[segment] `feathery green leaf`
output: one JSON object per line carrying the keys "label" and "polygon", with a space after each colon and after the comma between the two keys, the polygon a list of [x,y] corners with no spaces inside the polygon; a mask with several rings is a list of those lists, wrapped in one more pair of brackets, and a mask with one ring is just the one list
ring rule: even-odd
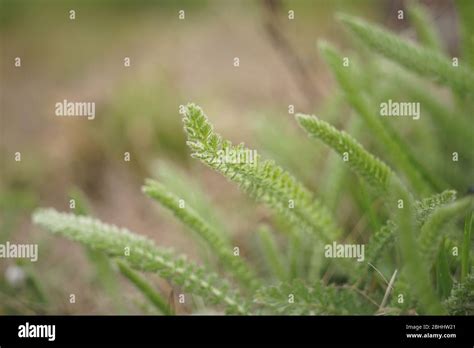
{"label": "feathery green leaf", "polygon": [[177,257],[170,251],[156,247],[152,241],[144,237],[132,233],[125,229],[103,223],[93,218],[58,212],[53,209],[38,209],[33,214],[33,222],[55,234],[58,234],[101,251],[112,257],[120,258],[128,263],[131,267],[142,271],[155,272],[162,277],[168,279],[185,290],[201,296],[215,303],[225,304],[229,311],[244,314],[248,312],[242,299],[230,289],[227,283],[221,280],[219,276],[187,260],[183,257]]}
{"label": "feathery green leaf", "polygon": [[398,135],[388,124],[383,124],[381,120],[377,117],[373,102],[362,92],[360,86],[354,81],[357,81],[357,76],[355,76],[353,67],[343,67],[342,62],[343,60],[336,50],[326,43],[320,41],[319,46],[322,54],[335,76],[347,99],[350,104],[364,120],[368,127],[372,130],[372,134],[377,137],[378,142],[387,149],[392,160],[403,170],[414,186],[419,191],[428,192],[433,189],[439,191],[442,186],[435,177],[428,172],[418,161]]}
{"label": "feathery green leaf", "polygon": [[415,203],[417,214],[416,218],[419,226],[423,225],[427,219],[434,211],[440,207],[455,201],[457,193],[453,190],[447,190],[442,192],[423,199]]}
{"label": "feathery green leaf", "polygon": [[474,201],[473,197],[467,196],[455,202],[443,206],[435,210],[427,220],[425,224],[422,226],[419,238],[420,252],[427,261],[428,265],[432,265],[440,246],[441,241],[446,233],[447,229],[443,228],[447,223],[468,213],[472,212]]}
{"label": "feathery green leaf", "polygon": [[[467,141],[471,141],[472,137],[472,132],[470,132],[470,122],[468,118],[453,111],[447,106],[440,101],[438,96],[434,94],[431,89],[427,89],[425,85],[418,82],[414,79],[407,76],[407,74],[403,74],[400,70],[388,75],[392,86],[397,89],[402,90],[414,100],[418,100],[430,116],[433,123],[437,129],[437,136],[442,140],[448,143],[454,142],[459,148]],[[462,111],[466,112],[467,110]]]}
{"label": "feathery green leaf", "polygon": [[474,269],[473,269],[463,283],[458,283],[454,285],[450,296],[444,303],[447,308],[450,315],[461,315],[474,316]]}
{"label": "feathery green leaf", "polygon": [[238,256],[234,256],[232,247],[227,240],[224,240],[218,232],[213,229],[210,225],[206,223],[190,205],[183,201],[184,206],[180,207],[180,198],[168,190],[160,183],[151,179],[147,179],[145,184],[142,188],[143,192],[153,199],[157,200],[159,203],[168,209],[183,223],[198,234],[203,239],[224,265],[232,274],[246,286],[253,289],[259,286],[259,282],[257,277],[244,261]]}
{"label": "feathery green leaf", "polygon": [[201,218],[209,223],[222,238],[229,239],[229,233],[226,224],[222,221],[218,207],[212,203],[200,184],[195,177],[185,172],[176,166],[166,161],[155,161],[151,167],[152,175],[170,191],[184,200],[188,204],[192,205]]}
{"label": "feathery green leaf", "polygon": [[365,150],[362,145],[349,135],[343,131],[339,131],[325,121],[320,120],[315,116],[310,116],[297,113],[296,118],[301,127],[312,137],[320,139],[342,156],[347,156],[347,162],[350,167],[370,184],[373,185],[383,191],[386,190],[390,177],[393,173],[387,165]]}
{"label": "feathery green leaf", "polygon": [[[240,186],[243,191],[247,193],[256,200],[264,203],[302,229],[316,234],[324,241],[332,241],[340,234],[340,230],[336,226],[330,213],[321,203],[314,198],[311,192],[298,182],[295,178],[271,161],[261,161],[259,155],[253,156],[252,161],[248,160],[252,151],[246,148],[242,144],[235,146],[230,142],[222,139],[220,135],[216,134],[201,108],[193,104],[189,104],[184,119],[184,127],[188,137],[187,143],[192,152],[192,157],[200,159],[204,163]],[[222,159],[223,154],[233,154],[237,156],[244,156],[247,160],[231,162]],[[295,207],[291,207],[293,202]]]}
{"label": "feathery green leaf", "polygon": [[450,61],[439,53],[430,49],[419,46],[401,39],[395,35],[375,25],[367,23],[366,21],[347,15],[340,15],[339,17],[342,22],[365,43],[373,49],[387,58],[391,59],[406,67],[406,68],[426,77],[431,78],[441,84],[447,85],[451,87],[455,90],[462,93],[473,93],[474,89],[474,72],[462,63],[455,68]]}
{"label": "feathery green leaf", "polygon": [[[368,262],[369,263],[375,264],[384,249],[389,248],[395,240],[398,227],[394,221],[388,220],[370,239],[367,245],[364,267],[361,267],[360,270],[366,270]],[[448,190],[438,194],[436,194],[420,201],[415,202],[415,206],[416,222],[418,227],[421,227],[435,210],[456,200],[456,191]]]}
{"label": "feathery green leaf", "polygon": [[369,263],[374,264],[378,260],[381,255],[383,250],[389,247],[395,240],[397,226],[392,220],[388,220],[386,224],[381,227],[370,239],[368,245],[367,243],[365,259],[367,264]]}
{"label": "feathery green leaf", "polygon": [[[313,286],[309,286],[300,280],[294,280],[294,281],[260,289],[255,296],[254,302],[262,307],[263,313],[283,313],[287,315],[336,315],[359,314],[369,314],[372,306],[375,313],[376,308],[375,304],[369,302],[353,289],[348,287],[325,286],[320,282],[316,282]],[[371,304],[367,307],[367,302]]]}
{"label": "feathery green leaf", "polygon": [[[95,250],[87,246],[85,248],[86,254],[96,273],[95,277],[107,293],[114,305],[120,313],[124,313],[124,308],[118,282],[117,272],[112,262],[107,255],[102,252]],[[75,187],[69,191],[69,197],[75,201],[75,208],[73,212],[77,215],[87,215],[91,213],[90,203],[83,191]]]}

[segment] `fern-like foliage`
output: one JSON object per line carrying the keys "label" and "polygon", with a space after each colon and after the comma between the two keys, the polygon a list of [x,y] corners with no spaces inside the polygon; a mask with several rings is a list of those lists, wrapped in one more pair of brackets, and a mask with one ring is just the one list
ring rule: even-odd
{"label": "fern-like foliage", "polygon": [[357,18],[347,15],[340,15],[339,17],[342,22],[365,43],[373,49],[387,58],[395,61],[407,68],[421,75],[432,79],[441,84],[447,85],[461,93],[473,93],[474,89],[474,72],[470,69],[462,64],[456,67],[453,66],[452,62],[436,51],[416,45],[401,39],[395,35],[377,26]]}
{"label": "fern-like foliage", "polygon": [[[362,267],[359,268],[360,276],[363,276],[363,271],[365,271],[369,264],[375,265],[383,251],[391,247],[396,240],[398,226],[393,220],[388,220],[382,227],[373,234],[367,244],[366,251],[365,261]],[[416,222],[417,226],[421,228],[433,212],[437,209],[456,200],[456,191],[451,190],[447,190],[441,193],[431,196],[420,201],[415,201],[415,206]]]}
{"label": "fern-like foliage", "polygon": [[[158,247],[149,239],[89,217],[60,213],[52,209],[40,209],[34,212],[33,221],[44,228],[85,245],[118,261],[119,270],[163,313],[172,314],[167,302],[137,271],[153,272],[185,290],[236,314],[292,314],[299,315],[380,314],[401,313],[473,315],[474,271],[468,272],[472,262],[471,226],[474,199],[471,195],[457,200],[456,193],[443,181],[450,178],[450,171],[456,172],[456,182],[463,188],[467,181],[461,168],[469,168],[474,157],[462,154],[462,163],[446,171],[444,179],[426,168],[416,155],[434,144],[434,140],[424,141],[416,153],[393,128],[381,120],[374,105],[378,97],[390,95],[399,88],[383,86],[378,92],[377,75],[385,71],[385,65],[375,73],[358,69],[357,58],[351,57],[349,66],[344,66],[341,54],[329,45],[321,42],[321,52],[339,84],[342,97],[337,99],[338,110],[344,100],[356,111],[354,128],[346,128],[351,135],[314,116],[296,114],[296,120],[310,137],[320,139],[345,160],[327,168],[333,177],[327,181],[326,196],[332,211],[338,206],[337,191],[342,191],[345,176],[341,164],[345,164],[364,181],[360,188],[350,190],[360,210],[366,210],[365,221],[375,233],[368,238],[364,262],[356,263],[349,257],[332,262],[324,261],[321,243],[357,239],[353,233],[343,234],[334,221],[331,212],[298,180],[272,161],[266,160],[242,144],[234,145],[216,133],[201,108],[193,104],[187,104],[183,121],[191,155],[239,186],[245,193],[274,210],[271,228],[260,228],[257,232],[261,257],[278,285],[272,286],[243,258],[235,255],[224,223],[213,214],[213,208],[201,193],[193,200],[196,186],[170,168],[160,175],[162,183],[148,179],[142,189],[150,197],[157,201],[200,238],[218,262],[210,264],[226,271],[245,290],[240,294],[219,274],[191,262],[169,250]],[[460,149],[471,139],[468,112],[462,111],[460,122],[453,122],[452,115],[459,110],[469,110],[474,86],[474,71],[463,60],[457,68],[442,54],[441,44],[422,8],[411,5],[409,12],[422,46],[407,42],[376,26],[349,16],[341,16],[342,22],[371,49],[412,71],[450,87],[456,92],[456,106],[445,107],[419,85],[411,84],[403,91],[418,99],[432,117],[432,126],[439,129],[440,147],[447,144]],[[390,166],[367,150],[357,140],[354,132],[367,129],[375,139]],[[459,282],[453,287],[459,266],[450,264],[448,249],[462,239],[462,252]],[[300,171],[311,174],[312,167],[291,157],[292,147],[281,146],[286,151],[280,159]],[[470,25],[462,15],[463,50],[473,66]],[[384,196],[384,223],[365,188],[365,184]],[[393,68],[386,83],[397,82],[402,85],[414,78],[406,70]],[[377,282],[368,269],[369,264],[380,273],[392,273],[389,289]],[[467,216],[463,238],[455,234],[460,228],[450,223]],[[272,229],[284,229],[289,232],[278,244]],[[285,139],[275,138],[272,148],[279,149]],[[393,294],[404,294],[404,303],[398,302]],[[472,8],[472,1],[460,4],[463,9]],[[88,213],[77,202],[82,215]],[[388,64],[365,51],[373,59]],[[440,159],[433,166],[444,164]],[[332,168],[339,168],[334,176]],[[423,133],[418,129],[413,136]]]}
{"label": "fern-like foliage", "polygon": [[366,264],[375,264],[381,255],[383,250],[389,248],[390,244],[391,246],[395,240],[395,233],[397,228],[397,224],[391,220],[388,220],[387,223],[374,233],[367,245],[365,258],[366,260]]}
{"label": "fern-like foliage", "polygon": [[[399,234],[399,247],[404,261],[405,275],[414,295],[419,299],[423,312],[430,314],[443,314],[445,311],[434,292],[429,275],[429,266],[420,253],[419,243],[416,238],[416,217],[413,199],[405,189],[401,185],[394,184],[391,189],[390,200],[395,210],[395,220],[398,226]],[[398,208],[397,203],[400,200],[404,202],[403,208]]]}
{"label": "fern-like foliage", "polygon": [[446,190],[441,193],[433,195],[416,202],[417,222],[419,226],[423,225],[426,221],[429,216],[440,207],[453,202],[456,200],[457,193],[453,190]]}
{"label": "fern-like foliage", "polygon": [[339,131],[326,122],[321,120],[314,116],[310,116],[297,113],[296,118],[301,127],[312,137],[320,139],[337,152],[342,157],[347,156],[347,163],[354,171],[360,175],[370,184],[378,188],[382,191],[386,190],[390,180],[389,179],[393,173],[387,165],[364,149],[363,146],[348,134],[343,131]]}
{"label": "fern-like foliage", "polygon": [[[404,78],[402,74],[398,74],[389,76],[400,89],[403,86],[404,91],[414,99],[419,101],[423,107],[429,114],[437,130],[438,135],[445,143],[449,143],[453,142],[459,148],[473,137],[470,128],[469,119],[463,115],[459,115],[458,112],[454,112],[441,102],[438,99],[434,94],[423,85],[417,82],[412,79]],[[465,157],[472,161],[474,155],[467,151]],[[454,118],[457,122],[452,122]]]}
{"label": "fern-like foliage", "polygon": [[[387,165],[365,150],[358,142],[345,132],[336,130],[333,126],[313,116],[299,114],[295,116],[300,125],[307,131],[310,136],[320,139],[342,156],[346,155],[348,165],[357,173],[364,178],[367,182],[383,191],[387,191],[393,182],[399,182]],[[390,220],[386,225],[376,232],[368,244],[366,261],[365,265],[374,263],[380,255],[382,250],[394,241],[397,224]],[[418,224],[421,226],[437,207],[455,199],[455,191],[449,190],[422,200],[415,203],[414,210]],[[428,231],[433,231],[432,226],[430,225],[425,229]],[[438,245],[434,245],[432,249],[437,250]],[[362,267],[358,270],[365,270],[367,267]]]}
{"label": "fern-like foliage", "polygon": [[192,230],[196,232],[207,244],[212,252],[216,255],[225,267],[239,280],[246,286],[254,290],[259,284],[258,278],[243,260],[238,256],[234,256],[233,252],[233,248],[227,240],[223,239],[219,233],[204,220],[199,215],[190,205],[183,201],[184,206],[180,206],[180,198],[166,189],[163,185],[156,181],[148,179],[142,189],[145,194],[161,203],[165,207],[171,211],[177,218]]}
{"label": "fern-like foliage", "polygon": [[468,213],[472,212],[474,205],[474,199],[469,196],[455,202],[443,206],[433,212],[421,229],[420,240],[421,253],[428,262],[428,264],[432,264],[436,256],[441,241],[446,234],[447,229],[442,227],[454,219],[465,216]]}
{"label": "fern-like foliage", "polygon": [[474,269],[472,269],[469,275],[464,282],[455,284],[452,289],[450,297],[444,302],[448,310],[449,314],[454,315],[461,315],[474,316]]}
{"label": "fern-like foliage", "polygon": [[222,153],[242,154],[251,151],[242,144],[235,146],[229,141],[224,140],[219,134],[215,133],[212,126],[200,107],[193,104],[188,104],[183,121],[188,138],[187,143],[192,152],[192,157],[200,159],[204,163],[240,186],[242,190],[258,201],[263,202],[290,221],[304,230],[317,234],[321,240],[328,242],[340,235],[340,231],[335,224],[331,215],[321,202],[317,201],[309,190],[299,183],[295,178],[271,161],[261,161],[260,156],[256,155],[252,162],[231,163],[219,160]]}
{"label": "fern-like foliage", "polygon": [[[320,192],[326,204],[332,211],[336,211],[344,192],[344,188],[348,182],[348,168],[344,162],[340,158],[339,153],[330,154],[326,162],[324,171],[322,176],[323,180]],[[345,131],[353,136],[352,137],[357,138],[363,130],[364,124],[363,120],[356,115],[351,115]],[[339,108],[335,108],[329,113],[323,113],[320,117],[328,120],[327,116],[331,117],[336,112],[341,115],[342,109],[339,104],[343,102],[342,99],[338,104]]]}
{"label": "fern-like foliage", "polygon": [[[124,312],[121,295],[117,274],[113,261],[105,254],[86,246],[86,254],[93,267],[96,271],[96,279],[102,286],[112,301],[120,314]],[[75,201],[75,206],[74,213],[77,215],[88,215],[92,212],[87,196],[78,188],[74,187],[69,192],[69,197]]]}
{"label": "fern-like foliage", "polygon": [[237,294],[230,290],[229,285],[217,275],[191,262],[187,261],[185,257],[178,257],[170,251],[156,247],[152,241],[146,238],[130,232],[126,229],[103,223],[93,218],[58,212],[53,209],[39,209],[33,213],[33,222],[50,231],[86,245],[103,252],[112,257],[120,258],[134,268],[142,271],[155,272],[162,277],[168,279],[185,290],[207,299],[213,303],[224,304],[229,312],[247,314],[245,303]]}
{"label": "fern-like foliage", "polygon": [[[435,236],[430,232],[428,238],[416,237],[415,232],[426,223],[430,221],[431,215],[451,204],[456,192],[449,190],[420,201],[412,203],[410,196],[402,189],[397,189],[395,184],[392,195],[403,199],[405,203],[405,208],[396,210],[395,218],[397,224],[390,220],[378,231],[371,238],[366,249],[366,262],[359,270],[359,276],[362,277],[369,264],[375,264],[382,251],[392,245],[397,240],[405,262],[405,271],[395,285],[394,293],[403,294],[405,298],[402,308],[406,309],[419,303],[429,313],[442,313],[443,310],[430,285],[431,281],[427,276],[430,268],[434,263],[434,257],[427,257],[422,246],[427,244],[425,240],[431,238],[430,253],[436,253],[440,248],[440,241],[442,237]],[[432,231],[433,226],[425,227],[425,231]],[[397,308],[401,305],[395,301]]]}
{"label": "fern-like foliage", "polygon": [[353,288],[347,287],[325,286],[319,281],[310,286],[299,279],[294,281],[260,289],[255,296],[254,302],[261,307],[262,313],[276,313],[294,315],[328,315],[367,314],[375,310],[375,305],[358,293]]}
{"label": "fern-like foliage", "polygon": [[171,192],[185,201],[186,205],[190,204],[199,216],[215,229],[215,232],[219,233],[222,239],[229,239],[229,232],[225,223],[220,215],[219,207],[215,206],[210,200],[201,184],[193,176],[167,161],[159,160],[161,161],[154,161],[151,167],[152,175],[163,185]]}
{"label": "fern-like foliage", "polygon": [[320,42],[319,47],[322,54],[335,76],[349,103],[354,109],[363,119],[367,126],[371,129],[372,133],[377,139],[380,145],[386,149],[393,162],[403,171],[412,183],[413,187],[419,191],[424,193],[436,190],[441,190],[442,186],[437,179],[424,168],[419,162],[399,136],[389,125],[382,122],[376,113],[376,109],[373,107],[374,103],[363,92],[360,85],[357,83],[358,77],[355,70],[351,67],[342,67],[343,58],[335,49],[325,42]]}

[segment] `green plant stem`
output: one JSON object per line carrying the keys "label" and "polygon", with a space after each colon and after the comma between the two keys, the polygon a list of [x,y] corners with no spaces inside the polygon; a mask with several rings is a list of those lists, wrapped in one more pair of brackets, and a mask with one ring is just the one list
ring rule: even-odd
{"label": "green plant stem", "polygon": [[162,297],[160,293],[155,290],[147,281],[136,272],[134,271],[123,262],[118,259],[117,264],[121,273],[142,292],[142,293],[160,312],[166,315],[174,315],[174,313],[169,305],[166,300]]}
{"label": "green plant stem", "polygon": [[199,216],[195,209],[183,200],[180,207],[180,198],[173,193],[168,191],[162,184],[154,180],[148,179],[142,188],[143,192],[160,203],[169,210],[182,222],[192,230],[196,232],[198,236],[204,240],[210,249],[220,260],[223,264],[242,284],[251,289],[256,289],[259,285],[259,280],[252,270],[242,258],[233,254],[233,249],[229,242],[225,239]]}
{"label": "green plant stem", "polygon": [[267,265],[272,272],[275,277],[281,281],[288,280],[288,271],[282,261],[281,253],[278,249],[278,247],[274,238],[267,226],[263,226],[258,229],[257,234],[258,234],[261,246],[261,249]]}
{"label": "green plant stem", "polygon": [[443,186],[439,183],[437,178],[432,175],[419,163],[406,145],[388,124],[383,124],[381,120],[376,116],[372,101],[369,101],[368,97],[362,93],[360,86],[355,82],[358,78],[354,73],[353,67],[342,67],[342,57],[338,54],[336,50],[326,43],[320,41],[319,45],[321,52],[334,74],[339,84],[345,93],[347,99],[350,104],[364,120],[380,144],[386,148],[393,161],[403,170],[418,192],[425,193],[433,191],[441,191]]}
{"label": "green plant stem", "polygon": [[[418,242],[415,236],[415,211],[413,199],[400,183],[395,181],[393,183],[391,195],[393,208],[396,212],[396,218],[399,228],[399,248],[403,257],[405,274],[410,286],[418,298],[426,314],[443,314],[444,310],[436,296],[431,285],[429,274],[429,267],[421,256]],[[398,208],[398,202],[401,198],[403,202],[403,208]]]}
{"label": "green plant stem", "polygon": [[466,217],[465,222],[463,237],[462,251],[461,258],[461,283],[467,278],[470,267],[470,263],[471,239],[471,235],[472,225],[474,214],[472,213]]}

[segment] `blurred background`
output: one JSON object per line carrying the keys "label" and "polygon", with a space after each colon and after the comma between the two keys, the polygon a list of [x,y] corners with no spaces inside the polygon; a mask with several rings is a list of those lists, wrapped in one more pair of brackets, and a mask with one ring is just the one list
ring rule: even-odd
{"label": "blurred background", "polygon": [[[76,244],[51,235],[31,225],[30,214],[38,205],[68,212],[70,199],[74,197],[84,211],[104,221],[128,228],[201,262],[206,262],[207,255],[203,255],[183,227],[166,212],[142,194],[140,188],[146,177],[158,178],[172,189],[192,199],[241,246],[242,254],[259,262],[252,238],[255,228],[271,219],[267,209],[252,202],[233,185],[188,156],[178,105],[194,102],[203,108],[220,134],[234,142],[244,142],[268,158],[274,159],[327,201],[343,227],[363,233],[377,224],[364,207],[367,199],[356,178],[349,174],[335,193],[327,181],[335,174],[334,159],[323,145],[309,142],[298,128],[288,108],[293,105],[296,112],[315,113],[344,130],[350,126],[351,109],[343,102],[327,67],[318,54],[316,40],[328,40],[348,54],[360,49],[333,16],[339,12],[350,13],[378,23],[408,38],[417,39],[409,20],[397,21],[397,11],[405,8],[405,1],[385,0],[204,1],[184,0],[50,1],[0,0],[1,70],[1,123],[0,242],[38,243],[39,258],[37,262],[0,259],[0,314],[58,313],[92,314],[152,312],[141,295],[123,279],[111,272],[106,260]],[[426,5],[447,52],[454,54],[458,51],[457,17],[452,0],[420,1]],[[96,102],[96,119],[55,117],[55,103],[63,100]],[[165,295],[173,297],[172,287],[160,280],[151,278]],[[357,138],[370,149],[370,136],[361,132]],[[76,294],[76,303],[70,304],[69,294]],[[15,67],[15,57],[21,57],[21,67]],[[187,306],[178,307],[177,312],[188,313]],[[130,57],[130,67],[124,66],[124,57]],[[69,18],[69,10],[75,10],[75,20]],[[130,161],[124,161],[124,152],[130,152]],[[294,19],[288,19],[288,11],[294,11]],[[16,152],[21,153],[21,161],[15,161]],[[239,67],[233,66],[236,56],[239,60]],[[185,20],[178,18],[183,9]],[[442,164],[429,162],[434,167]]]}

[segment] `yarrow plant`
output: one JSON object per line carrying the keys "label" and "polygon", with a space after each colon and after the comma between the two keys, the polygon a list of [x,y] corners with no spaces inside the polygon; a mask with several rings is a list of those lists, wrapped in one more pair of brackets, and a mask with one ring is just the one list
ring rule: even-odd
{"label": "yarrow plant", "polygon": [[[244,257],[216,222],[199,205],[195,205],[163,183],[148,178],[142,189],[146,195],[174,214],[212,254],[214,261],[199,265],[172,251],[160,247],[147,238],[90,217],[58,212],[53,209],[39,209],[33,213],[33,222],[51,232],[86,245],[117,260],[120,270],[164,315],[174,313],[157,291],[135,271],[155,273],[186,293],[201,297],[210,307],[233,314],[283,314],[306,315],[345,314],[403,314],[407,313],[474,315],[471,226],[474,200],[472,195],[459,194],[451,188],[463,188],[468,184],[462,170],[472,170],[474,159],[472,148],[460,155],[464,161],[451,173],[439,175],[429,169],[391,125],[377,115],[375,101],[385,91],[376,92],[375,81],[364,81],[364,67],[354,59],[345,65],[342,55],[328,43],[319,43],[321,53],[334,75],[343,94],[343,98],[361,120],[361,126],[372,135],[379,157],[370,152],[357,140],[358,136],[339,130],[318,116],[295,114],[295,121],[309,137],[321,141],[341,157],[343,166],[351,169],[369,189],[370,198],[383,197],[388,219],[380,224],[364,244],[365,255],[358,262],[343,253],[357,249],[343,248],[350,243],[361,244],[360,240],[340,226],[329,206],[294,176],[275,163],[241,144],[235,145],[218,134],[201,108],[194,104],[187,104],[183,121],[191,156],[237,185],[245,193],[271,210],[278,224],[261,226],[257,232],[262,258],[272,276],[264,275],[251,258]],[[401,80],[410,84],[409,90],[420,97],[422,104],[434,110],[432,124],[446,126],[446,133],[458,136],[457,143],[469,143],[469,132],[457,132],[456,120],[450,119],[452,111],[441,106],[413,81],[407,70],[451,89],[461,123],[467,121],[465,113],[473,104],[474,81],[473,62],[460,60],[457,66],[442,51],[441,45],[421,7],[413,7],[410,11],[420,43],[414,44],[365,21],[345,15],[339,16],[340,22],[372,51],[367,51],[376,69],[388,61],[380,59],[380,55],[392,61],[392,72],[386,72],[386,78],[396,84]],[[224,154],[251,154],[252,161],[226,160]],[[340,257],[327,258],[323,251],[326,245],[333,245]],[[275,230],[285,229],[283,236],[289,243],[281,243]],[[303,270],[295,275],[291,270],[293,260]],[[464,227],[458,224],[464,219]]]}

